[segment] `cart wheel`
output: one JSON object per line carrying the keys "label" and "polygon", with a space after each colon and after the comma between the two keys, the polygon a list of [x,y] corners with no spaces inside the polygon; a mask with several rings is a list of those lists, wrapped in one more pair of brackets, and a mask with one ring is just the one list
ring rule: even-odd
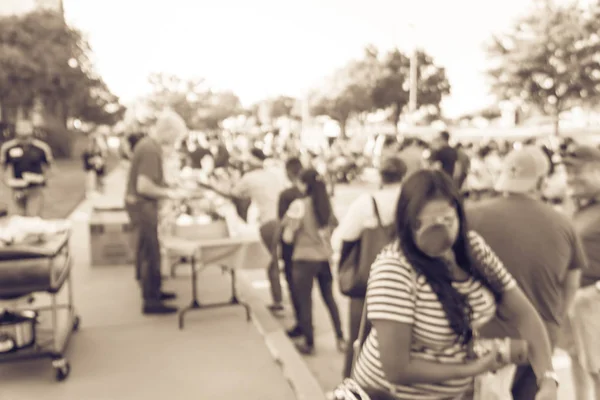
{"label": "cart wheel", "polygon": [[63,366],[56,368],[56,379],[59,383],[67,379],[70,373],[71,367],[70,369],[70,364],[66,361]]}
{"label": "cart wheel", "polygon": [[80,323],[81,319],[79,316],[75,316],[73,322],[72,330],[73,332],[77,332],[78,331],[80,327]]}

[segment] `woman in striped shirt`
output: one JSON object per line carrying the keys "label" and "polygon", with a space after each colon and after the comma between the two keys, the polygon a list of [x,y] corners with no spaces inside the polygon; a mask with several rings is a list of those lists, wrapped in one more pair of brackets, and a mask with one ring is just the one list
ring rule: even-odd
{"label": "woman in striped shirt", "polygon": [[373,399],[385,398],[418,400],[467,399],[473,388],[473,377],[503,367],[496,349],[479,357],[473,357],[470,351],[476,331],[496,314],[513,322],[529,346],[529,358],[538,379],[539,389],[537,400],[556,399],[557,387],[553,370],[549,339],[539,316],[497,257],[478,234],[468,231],[460,196],[451,179],[441,171],[422,170],[415,173],[405,181],[398,203],[396,221],[398,240],[384,248],[372,266],[366,297],[367,307],[367,318],[372,327],[362,347],[352,377],[368,392],[373,392]]}

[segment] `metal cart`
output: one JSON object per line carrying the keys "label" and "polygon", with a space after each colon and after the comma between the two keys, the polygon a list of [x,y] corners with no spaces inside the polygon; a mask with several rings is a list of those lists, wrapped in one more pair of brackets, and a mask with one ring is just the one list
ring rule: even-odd
{"label": "metal cart", "polygon": [[[40,323],[36,323],[35,341],[31,346],[13,351],[0,354],[0,363],[4,363],[44,358],[51,358],[57,381],[63,381],[70,375],[70,363],[65,359],[64,354],[72,333],[78,330],[80,322],[73,305],[73,297],[71,271],[72,262],[69,243],[70,232],[64,232],[55,235],[41,243],[28,245],[17,244],[0,246],[0,308],[10,309],[12,303],[13,310],[19,311],[24,309],[34,311],[41,317],[48,317],[49,326],[47,330],[42,330]],[[49,304],[37,305],[33,301],[33,294],[49,294]],[[67,300],[62,302],[58,299],[66,282]],[[29,299],[29,303],[18,300]]]}

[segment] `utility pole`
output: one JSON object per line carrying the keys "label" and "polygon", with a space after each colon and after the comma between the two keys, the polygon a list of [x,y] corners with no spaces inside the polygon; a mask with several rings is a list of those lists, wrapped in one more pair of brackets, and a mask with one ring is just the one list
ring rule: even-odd
{"label": "utility pole", "polygon": [[418,60],[418,49],[416,45],[412,52],[410,62],[410,79],[409,102],[409,109],[411,113],[415,113],[417,111],[418,99],[418,67],[419,69]]}

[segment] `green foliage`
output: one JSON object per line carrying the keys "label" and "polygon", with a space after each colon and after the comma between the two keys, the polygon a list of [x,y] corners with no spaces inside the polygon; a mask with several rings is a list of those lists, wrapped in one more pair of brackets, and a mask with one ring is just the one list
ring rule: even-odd
{"label": "green foliage", "polygon": [[298,100],[292,97],[284,95],[263,100],[251,106],[247,111],[247,115],[255,117],[261,124],[266,125],[272,124],[272,122],[282,117],[286,117],[294,119],[301,119],[301,114],[299,108]]}
{"label": "green foliage", "polygon": [[224,119],[241,112],[241,104],[239,98],[231,91],[213,91],[203,79],[184,79],[172,74],[156,73],[149,76],[149,81],[153,88],[151,95],[145,99],[150,108],[156,112],[168,107],[172,109],[182,117],[188,127],[195,130],[212,129],[217,129]]}
{"label": "green foliage", "polygon": [[7,107],[19,107],[27,110],[34,106],[34,99],[39,99],[44,106],[44,113],[59,120],[64,127],[68,118],[77,118],[89,123],[113,125],[123,117],[124,109],[119,103],[117,97],[110,92],[103,81],[94,72],[89,56],[91,51],[88,44],[79,31],[66,25],[62,16],[51,11],[37,11],[25,15],[4,17],[0,18],[0,105]]}
{"label": "green foliage", "polygon": [[[354,116],[359,116],[380,109],[391,109],[391,120],[397,125],[401,115],[409,101],[410,83],[410,57],[397,50],[393,50],[380,57],[376,48],[370,46],[365,49],[364,56],[360,59],[351,61],[347,65],[336,72],[326,88],[313,94],[311,101],[311,114],[316,115],[326,115],[339,122],[343,133],[348,119]],[[433,59],[424,52],[419,52],[418,57],[418,107],[425,106],[432,106],[439,110],[439,106],[444,96],[450,93],[450,86],[444,69],[435,65]]]}
{"label": "green foliage", "polygon": [[596,102],[600,95],[600,38],[598,34],[600,26],[597,13],[592,10],[586,10],[574,5],[557,5],[549,1],[544,1],[528,15],[518,20],[510,31],[503,35],[493,37],[487,49],[489,55],[496,64],[488,71],[492,84],[492,90],[500,99],[519,100],[534,106],[547,115],[554,116],[557,122],[560,113],[576,105]]}

